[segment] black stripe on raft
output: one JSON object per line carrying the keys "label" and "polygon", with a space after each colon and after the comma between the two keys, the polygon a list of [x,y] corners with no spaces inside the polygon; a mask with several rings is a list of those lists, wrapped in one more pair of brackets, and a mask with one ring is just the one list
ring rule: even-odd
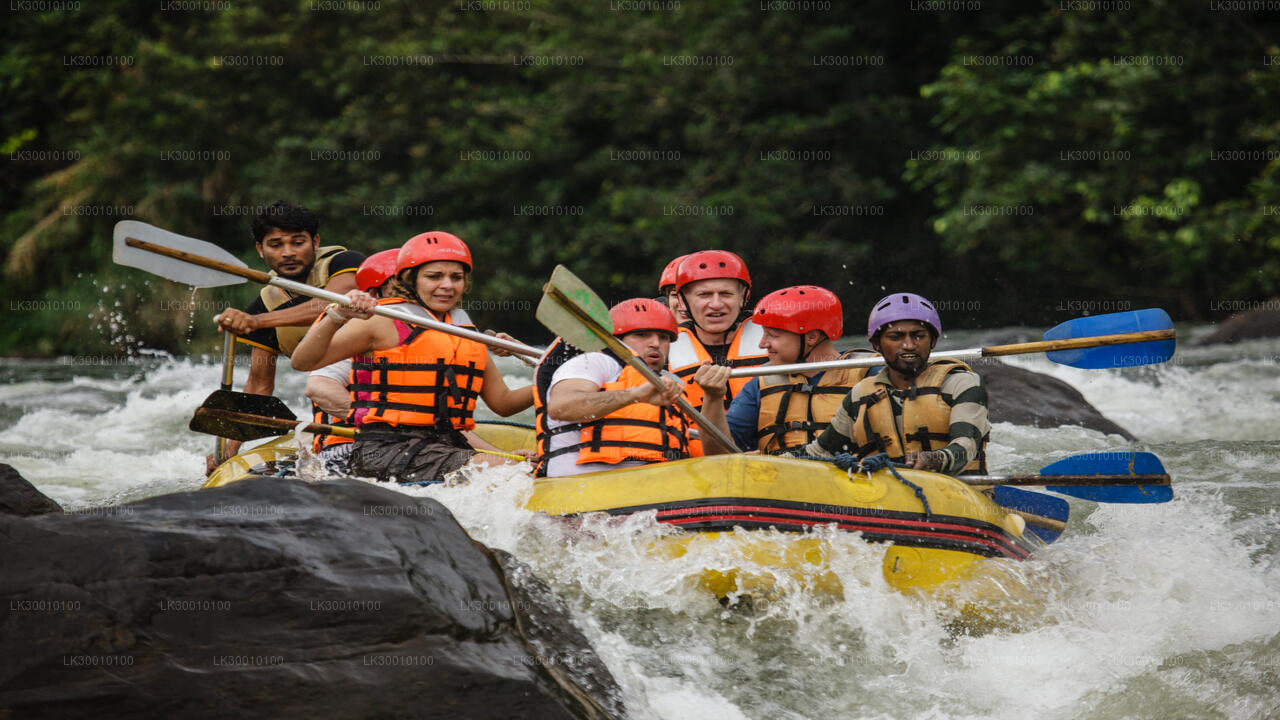
{"label": "black stripe on raft", "polygon": [[1024,559],[1037,547],[1029,541],[1016,537],[997,525],[969,518],[905,512],[754,498],[707,498],[698,500],[616,508],[605,510],[612,515],[624,515],[656,509],[658,521],[696,531],[728,531],[736,527],[803,532],[817,525],[834,524],[842,530],[861,532],[865,540],[907,546],[957,550],[981,556]]}

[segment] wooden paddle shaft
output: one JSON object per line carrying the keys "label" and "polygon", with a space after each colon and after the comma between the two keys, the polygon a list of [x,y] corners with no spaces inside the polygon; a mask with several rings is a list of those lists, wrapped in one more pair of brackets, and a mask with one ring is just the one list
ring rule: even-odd
{"label": "wooden paddle shaft", "polygon": [[[224,335],[223,350],[223,371],[221,386],[223,390],[230,391],[233,382],[234,370],[235,335],[227,331]],[[220,464],[231,457],[228,451],[228,438],[218,437],[215,445],[214,456],[215,464]]]}
{"label": "wooden paddle shaft", "polygon": [[[309,285],[248,268],[241,267],[202,256],[133,238],[126,238],[125,243],[129,246],[241,277],[262,284],[269,284],[298,294],[329,301],[345,306],[350,305],[350,301],[346,296]],[[540,359],[542,351],[524,344],[499,338],[445,323],[421,317],[393,307],[379,305],[373,312],[379,315],[501,348],[515,354]]]}
{"label": "wooden paddle shaft", "polygon": [[[299,421],[282,418],[276,418],[227,410],[201,407],[196,410],[197,415],[213,417],[253,425],[285,429],[293,429],[299,426]],[[315,423],[310,423],[302,427],[303,431],[315,434],[330,434],[352,438],[356,435],[355,429]]]}
{"label": "wooden paddle shaft", "polygon": [[1007,513],[1016,515],[1024,519],[1027,524],[1059,532],[1066,530],[1066,523],[1055,519],[1023,511],[1007,508],[1001,508]]}
{"label": "wooden paddle shaft", "polygon": [[1122,484],[1129,485],[1168,485],[1172,482],[1169,474],[1135,474],[1093,475],[1083,474],[1081,475],[992,475],[980,476],[974,475],[958,476],[957,479],[969,485],[978,486],[1004,485],[1011,486],[1048,486],[1059,485],[1082,486],[1105,486]]}
{"label": "wooden paddle shaft", "polygon": [[987,347],[982,349],[982,357],[988,357],[1058,351],[1174,339],[1177,333],[1174,329],[1157,330],[1057,340],[1051,340]]}
{"label": "wooden paddle shaft", "polygon": [[[1040,341],[988,347],[935,352],[930,354],[930,359],[947,359],[964,360],[1021,354],[1028,354],[1174,339],[1177,333],[1174,329],[1158,330],[1057,340]],[[821,371],[836,369],[879,366],[884,363],[881,355],[851,358],[809,363],[796,363],[780,365],[763,365],[734,369],[729,374],[733,378]]]}

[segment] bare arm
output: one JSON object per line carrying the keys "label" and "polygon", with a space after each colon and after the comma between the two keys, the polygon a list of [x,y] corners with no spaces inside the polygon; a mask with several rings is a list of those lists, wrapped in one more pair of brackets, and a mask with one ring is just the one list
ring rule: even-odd
{"label": "bare arm", "polygon": [[327,316],[313,324],[292,354],[291,363],[293,368],[299,370],[313,370],[378,348],[393,347],[396,341],[394,322],[386,318],[370,315],[377,302],[370,296],[357,290],[347,294],[352,304],[348,307],[336,307],[335,312],[349,320],[340,326],[336,321]]}
{"label": "bare arm", "polygon": [[591,381],[583,379],[569,379],[558,382],[550,389],[547,406],[549,418],[563,422],[589,422],[605,416],[616,410],[636,402],[647,402],[653,404],[668,405],[682,392],[683,384],[672,378],[664,378],[665,393],[651,384],[610,391],[600,391],[600,387]]}
{"label": "bare arm", "polygon": [[316,375],[312,375],[307,379],[305,396],[326,412],[333,415],[344,415],[350,410],[350,394],[345,386],[333,378]]}
{"label": "bare arm", "polygon": [[[318,299],[313,299],[296,306],[254,315],[250,315],[237,309],[228,308],[219,315],[219,321],[221,325],[243,335],[259,329],[289,326],[308,326],[323,312],[329,301]],[[324,290],[344,294],[356,288],[354,273],[347,272],[335,276],[325,285]]]}
{"label": "bare arm", "polygon": [[244,393],[264,395],[273,395],[276,370],[276,363],[278,354],[258,347],[252,347],[248,377],[243,388]]}
{"label": "bare arm", "polygon": [[533,406],[533,385],[513,389],[508,388],[502,375],[491,355],[486,363],[481,391],[481,397],[491,410],[502,417],[508,417]]}

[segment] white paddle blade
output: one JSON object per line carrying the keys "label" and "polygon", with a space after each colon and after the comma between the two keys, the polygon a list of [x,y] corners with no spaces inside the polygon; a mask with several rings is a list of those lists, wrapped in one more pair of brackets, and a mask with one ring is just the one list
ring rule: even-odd
{"label": "white paddle blade", "polygon": [[218,246],[208,242],[170,232],[143,222],[126,219],[115,224],[113,235],[113,261],[118,264],[141,269],[164,278],[199,288],[217,287],[245,283],[246,279],[238,276],[210,269],[127,245],[126,239],[131,238],[148,242],[242,267],[246,267],[245,263]]}

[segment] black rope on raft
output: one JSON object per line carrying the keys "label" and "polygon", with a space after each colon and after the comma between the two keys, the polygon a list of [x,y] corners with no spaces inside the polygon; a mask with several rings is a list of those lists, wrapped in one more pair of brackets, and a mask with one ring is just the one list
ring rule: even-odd
{"label": "black rope on raft", "polygon": [[921,501],[926,517],[931,516],[931,509],[927,498],[922,488],[904,477],[898,471],[897,467],[909,467],[902,463],[893,462],[885,453],[877,453],[861,459],[850,453],[839,453],[831,457],[821,457],[806,455],[800,455],[792,456],[798,459],[819,461],[832,463],[838,468],[850,473],[867,474],[883,469],[888,469],[895,478],[905,486],[911,489],[917,498]]}

